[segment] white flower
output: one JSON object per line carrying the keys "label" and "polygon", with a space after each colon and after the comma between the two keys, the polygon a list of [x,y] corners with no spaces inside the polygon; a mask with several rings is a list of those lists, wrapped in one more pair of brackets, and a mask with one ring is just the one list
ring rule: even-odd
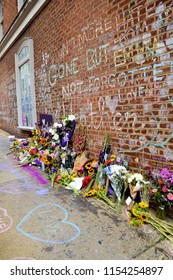
{"label": "white flower", "polygon": [[56,127],[61,128],[62,126],[62,124],[60,124],[56,122],[55,122],[53,126],[54,128],[58,128]]}
{"label": "white flower", "polygon": [[131,176],[129,179],[128,177],[128,183],[131,183],[133,179]]}
{"label": "white flower", "polygon": [[51,128],[49,130],[49,134],[50,132],[53,136],[55,133],[55,129]]}
{"label": "white flower", "polygon": [[136,183],[136,186],[139,190],[142,186],[139,181]]}
{"label": "white flower", "polygon": [[54,135],[52,139],[56,141],[59,140],[59,135],[58,134],[54,134]]}
{"label": "white flower", "polygon": [[142,186],[145,182],[142,174],[138,173],[135,173],[131,175],[128,179],[128,183],[132,183],[132,184],[137,186],[138,187],[142,187]]}
{"label": "white flower", "polygon": [[68,120],[72,121],[75,120],[75,116],[73,115],[69,115],[68,118]]}
{"label": "white flower", "polygon": [[143,181],[143,178],[142,174],[138,173],[135,173],[134,176],[137,181]]}

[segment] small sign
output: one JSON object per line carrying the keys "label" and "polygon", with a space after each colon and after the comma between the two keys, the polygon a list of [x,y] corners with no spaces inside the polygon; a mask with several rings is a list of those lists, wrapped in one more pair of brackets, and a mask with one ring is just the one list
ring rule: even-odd
{"label": "small sign", "polygon": [[45,128],[45,126],[49,127],[53,124],[53,120],[52,115],[46,114],[40,114],[40,126],[44,126]]}
{"label": "small sign", "polygon": [[130,204],[132,201],[131,197],[129,196],[125,201],[127,205],[131,205]]}

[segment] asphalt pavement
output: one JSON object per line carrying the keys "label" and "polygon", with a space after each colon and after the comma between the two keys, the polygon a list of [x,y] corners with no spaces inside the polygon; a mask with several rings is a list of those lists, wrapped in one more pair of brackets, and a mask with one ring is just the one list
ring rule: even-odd
{"label": "asphalt pavement", "polygon": [[37,167],[31,166],[29,169],[24,167],[16,168],[17,163],[12,153],[7,156],[11,143],[8,139],[8,134],[0,129],[0,260],[25,260],[29,259],[40,260],[173,260],[173,243],[166,239],[156,230],[151,226],[147,224],[137,228],[130,225],[125,208],[122,209],[122,213],[118,213],[99,201],[91,198],[85,198],[81,195],[77,196],[71,190],[56,186],[52,187],[46,173]]}

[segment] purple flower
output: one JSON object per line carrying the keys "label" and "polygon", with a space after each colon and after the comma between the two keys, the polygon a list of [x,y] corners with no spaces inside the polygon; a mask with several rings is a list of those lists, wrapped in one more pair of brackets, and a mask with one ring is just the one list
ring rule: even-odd
{"label": "purple flower", "polygon": [[112,196],[114,195],[114,191],[112,187],[111,186],[110,184],[108,187],[108,194]]}
{"label": "purple flower", "polygon": [[72,126],[72,127],[69,133],[68,133],[62,138],[61,145],[63,147],[65,147],[68,143],[73,135],[76,125],[76,121],[74,120],[73,119]]}
{"label": "purple flower", "polygon": [[73,135],[76,125],[76,121],[74,120],[73,119],[72,126],[71,130],[68,135],[69,141]]}
{"label": "purple flower", "polygon": [[111,149],[111,145],[108,145],[105,150],[105,153],[108,154],[110,153]]}
{"label": "purple flower", "polygon": [[62,140],[61,145],[63,147],[64,147],[68,144],[69,140],[68,135],[65,135]]}
{"label": "purple flower", "polygon": [[104,161],[104,153],[101,149],[100,151],[99,158],[99,163],[103,163]]}

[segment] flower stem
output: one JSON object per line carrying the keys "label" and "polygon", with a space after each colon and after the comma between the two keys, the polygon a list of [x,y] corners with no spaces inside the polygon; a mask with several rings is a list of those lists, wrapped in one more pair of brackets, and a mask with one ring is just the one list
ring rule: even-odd
{"label": "flower stem", "polygon": [[157,220],[152,218],[152,217],[149,218],[152,220],[149,220],[145,221],[151,224],[157,229],[158,229],[160,233],[170,240],[172,243],[172,241],[168,235],[169,234],[173,236],[173,232],[169,232],[171,231],[168,229],[161,223]]}
{"label": "flower stem", "polygon": [[[150,219],[151,219],[156,222],[155,223],[159,224],[160,227],[162,227],[165,232],[169,233],[171,235],[173,236],[173,225],[172,225],[172,228],[171,228],[170,224],[169,226],[166,226],[166,224],[164,225],[164,222],[161,222],[158,220],[154,218],[152,216],[150,216]],[[172,231],[169,230],[172,229]],[[169,229],[170,226],[170,229]]]}

